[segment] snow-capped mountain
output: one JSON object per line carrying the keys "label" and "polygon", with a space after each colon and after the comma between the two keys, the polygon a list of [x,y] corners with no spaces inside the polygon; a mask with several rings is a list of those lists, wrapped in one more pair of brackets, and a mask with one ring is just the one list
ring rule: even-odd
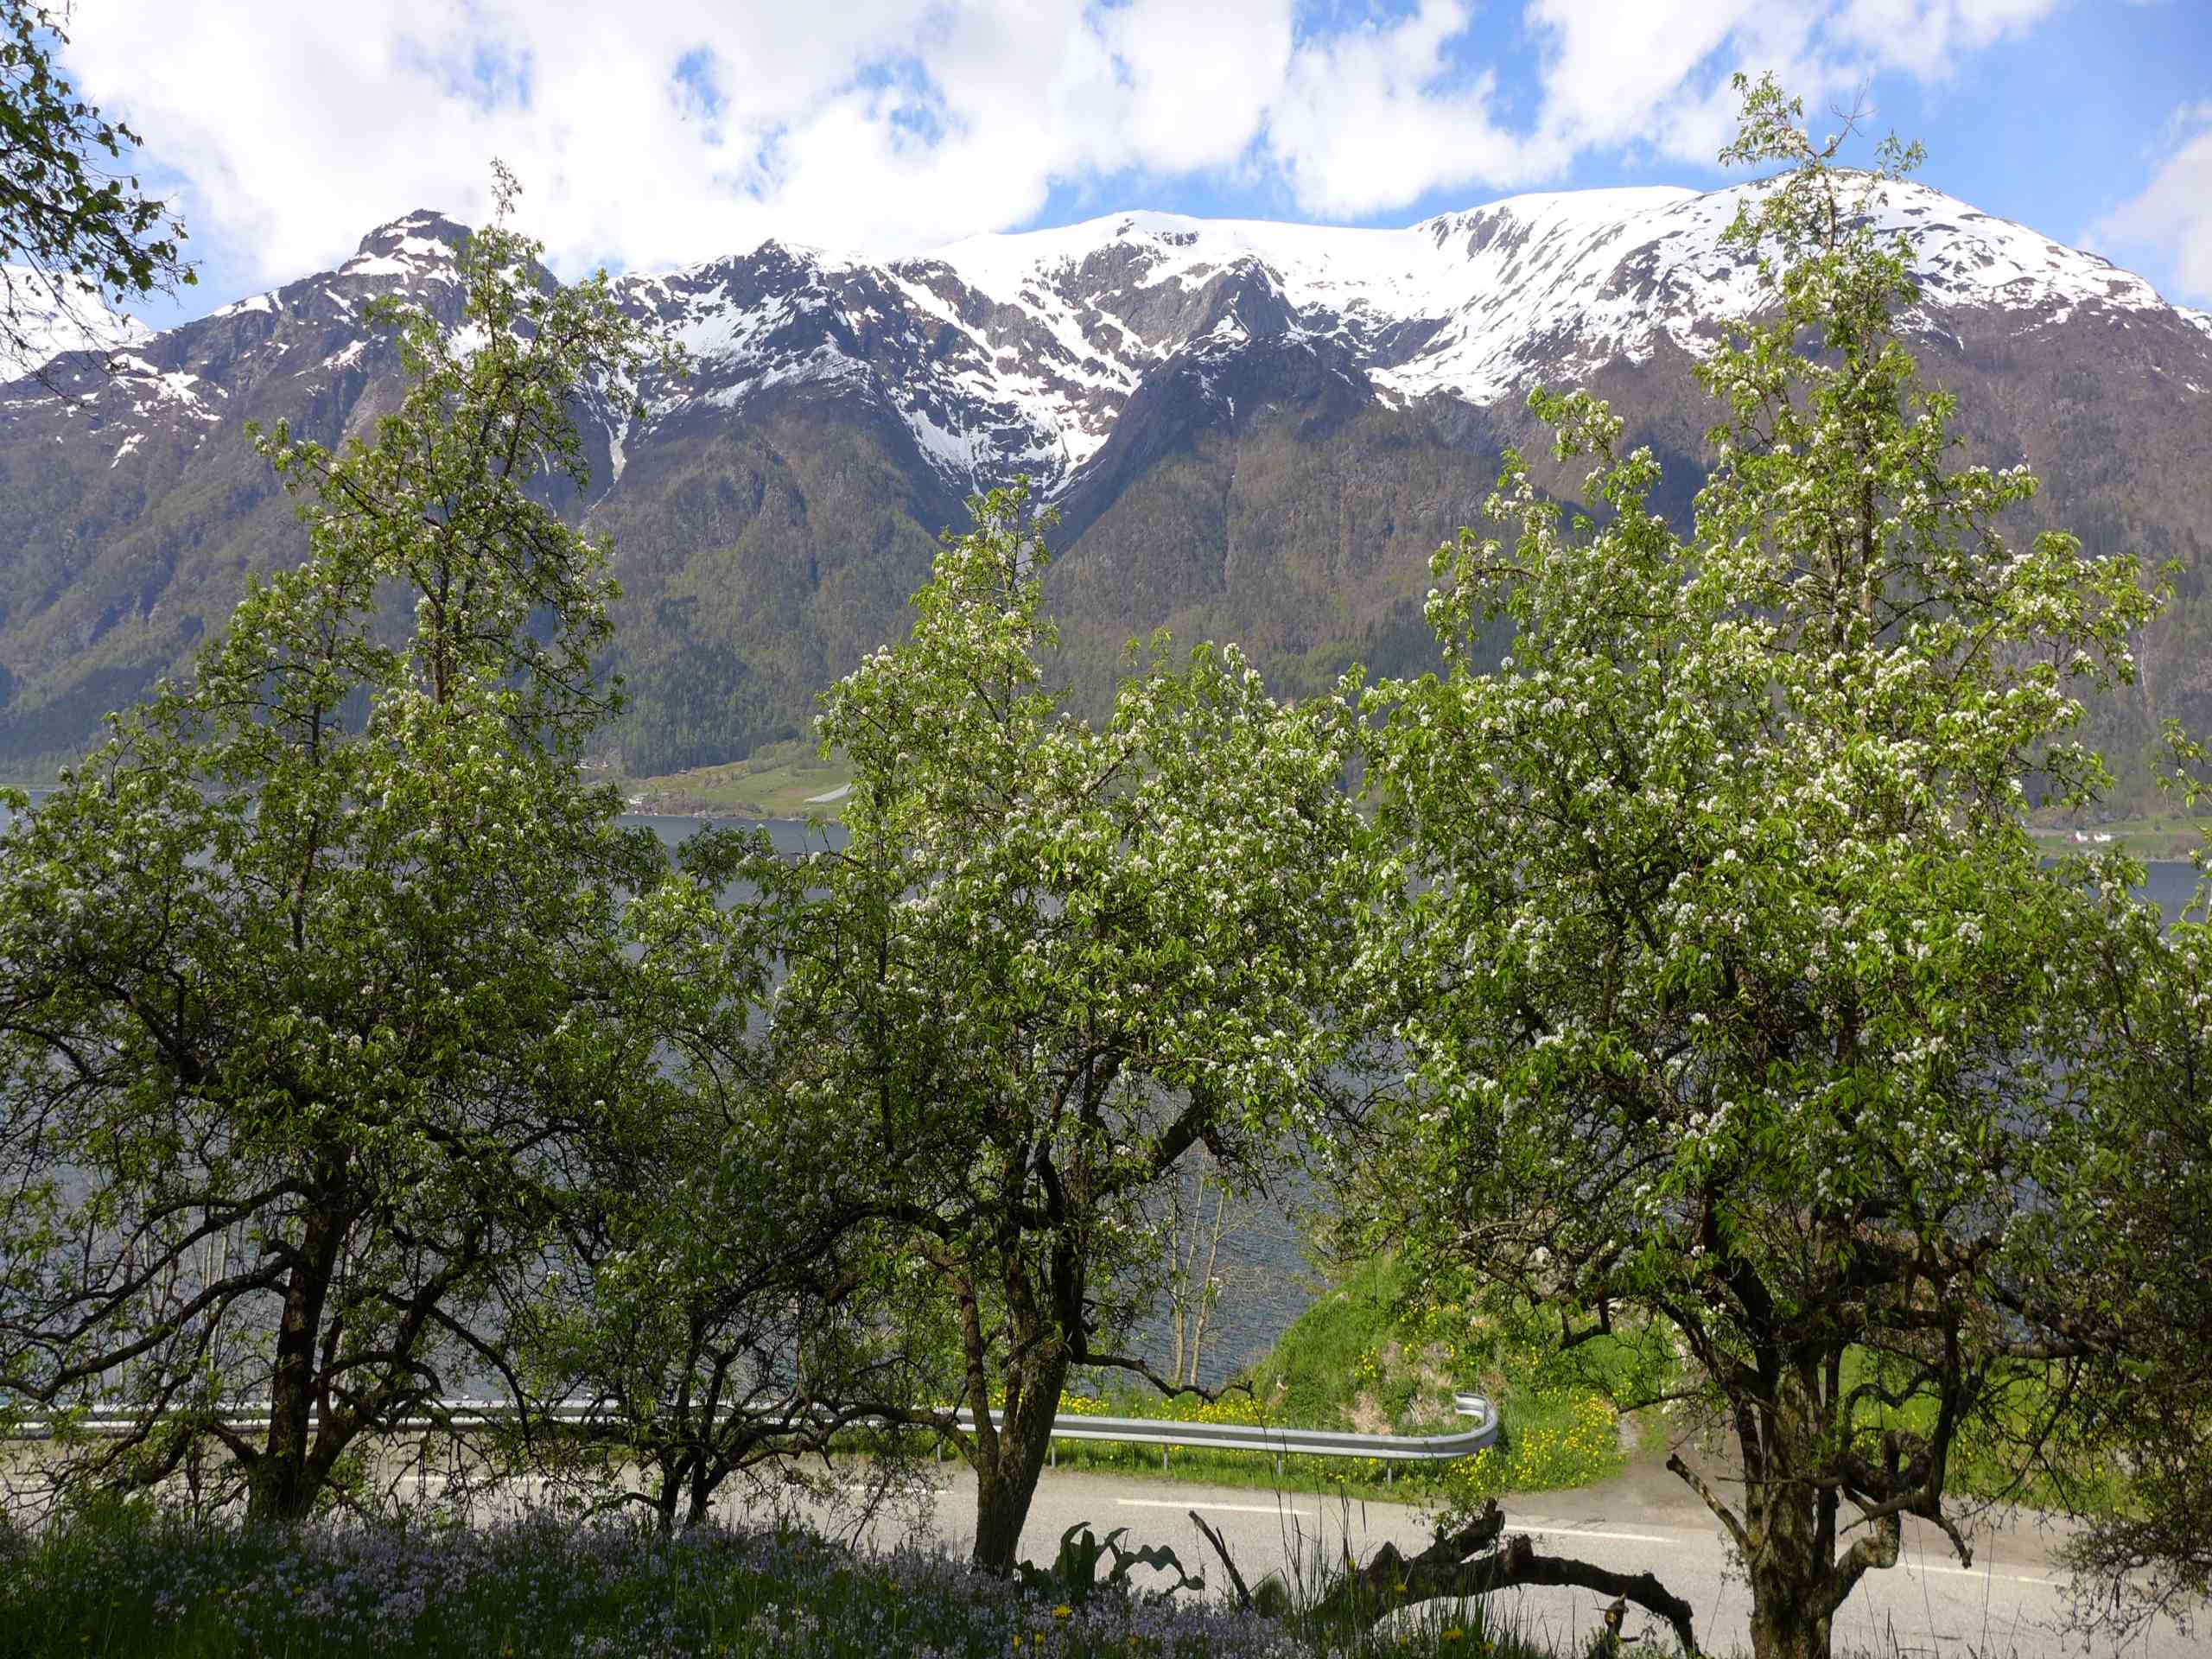
{"label": "snow-capped mountain", "polygon": [[[1064,506],[1053,600],[1087,680],[1103,682],[1122,639],[1166,622],[1181,636],[1238,638],[1294,692],[1357,657],[1388,670],[1422,660],[1427,551],[1476,516],[1503,443],[1524,442],[1529,386],[1592,384],[1670,461],[1685,499],[1709,415],[1686,369],[1758,297],[1754,266],[1720,238],[1751,185],[1711,194],[1662,188],[1518,196],[1396,230],[1357,230],[1129,213],[876,261],[783,244],[616,284],[624,304],[685,345],[692,373],[585,406],[595,486],[573,510],[613,536],[626,592],[620,646],[634,701],[622,742],[638,770],[724,757],[803,730],[814,692],[890,632],[966,493],[1026,473]],[[65,753],[225,617],[246,573],[300,556],[298,530],[241,435],[246,420],[283,418],[327,442],[365,430],[397,394],[397,351],[363,316],[369,298],[398,292],[457,321],[459,224],[425,211],[372,231],[347,262],[99,358],[78,351],[48,369],[75,398],[24,380],[1,390],[0,770]],[[1922,298],[1910,319],[1929,377],[1961,392],[1963,435],[1976,457],[2043,471],[2048,520],[2196,570],[2212,558],[2212,316],[2168,305],[2140,277],[1923,186],[1887,187],[1875,219],[1915,237]],[[2145,644],[2161,712],[2212,694],[2202,652]]]}
{"label": "snow-capped mountain", "polygon": [[[1540,378],[1575,379],[1615,361],[1643,362],[1661,340],[1694,353],[1709,347],[1718,324],[1758,306],[1755,265],[1720,239],[1749,186],[1713,193],[1658,187],[1519,196],[1397,230],[1367,230],[1127,213],[1050,231],[982,237],[881,264],[770,242],[750,255],[623,284],[633,305],[671,326],[696,360],[699,396],[731,408],[761,389],[804,381],[874,385],[897,410],[930,463],[961,483],[1025,470],[1063,487],[1109,437],[1122,408],[1147,375],[1180,353],[1217,356],[1261,339],[1341,345],[1382,400],[1400,404],[1441,396],[1481,407],[1513,397]],[[1925,187],[1888,186],[1875,224],[1916,238],[1929,323],[1953,307],[2004,309],[2030,331],[2063,326],[2083,306],[2183,318],[2212,339],[2212,315],[2175,311],[2140,277]]]}

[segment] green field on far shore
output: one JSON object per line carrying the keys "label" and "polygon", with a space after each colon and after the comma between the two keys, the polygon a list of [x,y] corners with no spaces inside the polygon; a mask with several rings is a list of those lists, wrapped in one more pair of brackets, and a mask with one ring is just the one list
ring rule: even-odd
{"label": "green field on far shore", "polygon": [[664,776],[625,780],[623,791],[632,810],[647,813],[765,820],[794,820],[814,817],[836,819],[838,804],[811,798],[836,792],[851,782],[851,768],[841,756],[823,760],[810,743],[796,740],[764,747],[746,760],[700,767]]}
{"label": "green field on far shore", "polygon": [[[837,819],[840,804],[815,798],[835,794],[852,781],[852,768],[841,754],[824,760],[809,741],[795,740],[762,747],[746,759],[654,777],[625,779],[621,788],[632,810],[646,813],[754,820]],[[2085,820],[2035,823],[2031,830],[2038,844],[2050,855],[2125,846],[2136,857],[2153,861],[2183,861],[2207,844],[2212,817],[2179,811],[2092,823]]]}
{"label": "green field on far shore", "polygon": [[2212,831],[2212,819],[2183,811],[2094,823],[2087,822],[2032,825],[2032,832],[2038,843],[2050,854],[2074,851],[2090,852],[2122,846],[2137,858],[2153,861],[2183,861],[2207,844],[2208,831]]}

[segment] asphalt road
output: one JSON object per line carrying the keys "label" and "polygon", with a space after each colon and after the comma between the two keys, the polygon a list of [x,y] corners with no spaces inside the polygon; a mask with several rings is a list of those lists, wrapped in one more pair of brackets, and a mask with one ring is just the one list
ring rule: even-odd
{"label": "asphalt road", "polygon": [[[2201,1618],[2191,1634],[2166,1619],[2122,1647],[2111,1637],[2067,1633],[2069,1596],[2063,1572],[2050,1565],[2055,1535],[2020,1518],[1976,1537],[1973,1567],[1961,1567],[1940,1533],[1908,1521],[1904,1559],[1897,1568],[1868,1575],[1837,1617],[1838,1652],[1988,1658],[2126,1654],[2131,1659],[2201,1659],[2212,1650],[2212,1627]],[[1313,1496],[1051,1471],[1043,1477],[1022,1541],[1025,1559],[1050,1561],[1067,1526],[1087,1521],[1100,1533],[1127,1525],[1132,1543],[1169,1543],[1189,1571],[1204,1570],[1211,1586],[1227,1582],[1186,1513],[1195,1508],[1223,1533],[1246,1580],[1337,1557],[1347,1544],[1362,1559],[1387,1539],[1410,1554],[1429,1541],[1419,1511],[1407,1506],[1332,1500]],[[1505,1503],[1510,1531],[1533,1533],[1539,1550],[1589,1560],[1621,1572],[1652,1571],[1694,1607],[1700,1643],[1719,1653],[1748,1649],[1748,1591],[1731,1574],[1719,1529],[1693,1495],[1662,1470],[1644,1466],[1596,1488],[1538,1494]],[[1599,1621],[1604,1599],[1577,1591],[1525,1590],[1496,1599],[1524,1630],[1544,1637],[1561,1656],[1579,1655]],[[973,1480],[963,1469],[950,1478],[935,1509],[934,1530],[948,1545],[963,1550],[973,1539]],[[1632,1611],[1627,1631],[1664,1628]]]}

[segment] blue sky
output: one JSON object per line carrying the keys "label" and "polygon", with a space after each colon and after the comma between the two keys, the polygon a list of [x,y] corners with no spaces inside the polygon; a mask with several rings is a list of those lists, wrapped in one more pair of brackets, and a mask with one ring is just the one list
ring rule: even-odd
{"label": "blue sky", "polygon": [[[1894,71],[1868,77],[1869,130],[1921,139],[1929,153],[1923,180],[1978,206],[2067,241],[2144,189],[2177,146],[2164,128],[2177,113],[2212,98],[2212,0],[2167,0],[2150,5],[2099,0],[2056,7],[2032,27],[1959,57],[1945,78],[1931,81]],[[1462,75],[1495,68],[1508,120],[1528,124],[1541,104],[1535,43],[1514,8],[1490,8],[1503,34],[1473,31],[1452,43],[1451,62]],[[1730,182],[1728,170],[1630,145],[1580,154],[1547,188],[1662,182],[1704,187]],[[1165,206],[1192,213],[1306,218],[1278,179],[1251,188],[1204,176],[1169,181]],[[1128,175],[1056,193],[1039,225],[1085,215],[1085,202],[1146,189],[1147,181]],[[1462,188],[1433,188],[1399,208],[1348,222],[1395,225],[1471,204]],[[2165,272],[2136,263],[2171,297],[2177,289],[2171,252]]]}
{"label": "blue sky", "polygon": [[544,238],[556,270],[658,268],[749,248],[767,236],[875,253],[909,251],[980,232],[1053,225],[1129,207],[1349,224],[1395,225],[1525,189],[1726,181],[1712,158],[1730,129],[1729,73],[1771,67],[1815,110],[1863,96],[1873,134],[1893,130],[1927,144],[1926,181],[1979,207],[2108,254],[2183,302],[2212,306],[2212,0],[846,0],[808,8],[775,0],[379,0],[295,10],[273,29],[264,0],[77,0],[66,60],[86,93],[144,132],[141,175],[182,205],[202,280],[181,304],[145,308],[156,327],[340,261],[369,228],[420,206],[480,216],[496,154],[524,178],[523,226]]}

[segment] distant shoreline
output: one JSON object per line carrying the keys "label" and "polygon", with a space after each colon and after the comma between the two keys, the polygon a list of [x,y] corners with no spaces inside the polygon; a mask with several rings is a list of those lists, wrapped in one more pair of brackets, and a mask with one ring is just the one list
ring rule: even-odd
{"label": "distant shoreline", "polygon": [[[850,791],[849,779],[841,779],[841,768],[810,767],[804,782],[785,775],[775,776],[773,793],[786,796],[795,787],[831,785],[798,799],[779,799],[772,806],[741,800],[714,802],[678,795],[663,798],[626,792],[647,780],[623,779],[625,816],[692,820],[705,824],[724,823],[753,825],[805,822],[816,817],[832,823],[838,821],[837,807]],[[2123,849],[2148,863],[2187,866],[2197,850],[2212,849],[2212,818],[2190,829],[2168,822],[2119,821],[2107,827],[2076,830],[2031,827],[2029,835],[2046,856]],[[0,787],[18,789],[35,797],[54,793],[57,784],[0,781]]]}

